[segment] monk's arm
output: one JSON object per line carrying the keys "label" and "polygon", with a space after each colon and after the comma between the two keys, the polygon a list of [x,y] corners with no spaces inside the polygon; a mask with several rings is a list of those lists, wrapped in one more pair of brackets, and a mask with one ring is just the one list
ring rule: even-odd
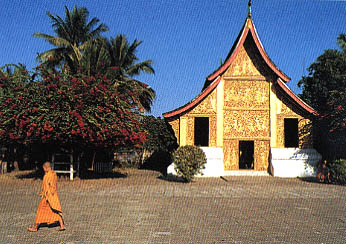
{"label": "monk's arm", "polygon": [[47,188],[47,197],[55,195],[57,191],[57,176],[58,175],[54,174],[50,176],[47,180],[48,187]]}

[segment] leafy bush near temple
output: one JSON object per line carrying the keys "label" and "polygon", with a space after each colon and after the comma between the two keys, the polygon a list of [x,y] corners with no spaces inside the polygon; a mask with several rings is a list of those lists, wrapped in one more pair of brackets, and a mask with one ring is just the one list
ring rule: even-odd
{"label": "leafy bush near temple", "polygon": [[165,174],[167,170],[167,168],[171,163],[171,154],[178,146],[177,139],[171,126],[163,119],[159,117],[155,118],[154,116],[144,116],[142,122],[143,129],[146,131],[146,140],[143,146],[143,153],[144,163],[141,167],[146,169],[150,169],[159,171]]}
{"label": "leafy bush near temple", "polygon": [[181,176],[186,182],[190,182],[193,180],[194,176],[200,173],[202,173],[202,169],[206,168],[205,167],[206,161],[206,156],[202,149],[196,146],[182,146],[177,149],[173,154],[173,161],[174,167],[179,176]]}
{"label": "leafy bush near temple", "polygon": [[147,133],[147,139],[143,145],[146,150],[153,151],[161,151],[170,152],[174,150],[178,147],[177,140],[171,127],[165,120],[159,117],[155,118],[154,116],[144,116],[142,122],[143,127]]}
{"label": "leafy bush near temple", "polygon": [[339,159],[341,160],[336,160],[331,163],[329,167],[332,180],[340,184],[346,184],[346,159]]}

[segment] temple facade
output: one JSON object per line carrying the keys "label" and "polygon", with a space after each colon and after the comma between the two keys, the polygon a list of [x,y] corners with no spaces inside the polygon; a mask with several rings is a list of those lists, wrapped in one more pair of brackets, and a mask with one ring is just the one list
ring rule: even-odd
{"label": "temple facade", "polygon": [[245,170],[254,171],[268,171],[270,164],[271,148],[312,148],[313,143],[312,138],[311,122],[318,113],[298,97],[285,84],[290,81],[289,77],[276,67],[266,53],[261,43],[250,13],[249,14],[224,63],[207,77],[201,93],[188,103],[172,111],[163,114],[164,117],[173,128],[179,145],[196,145],[205,148],[222,148],[222,160],[224,171],[231,171]]}

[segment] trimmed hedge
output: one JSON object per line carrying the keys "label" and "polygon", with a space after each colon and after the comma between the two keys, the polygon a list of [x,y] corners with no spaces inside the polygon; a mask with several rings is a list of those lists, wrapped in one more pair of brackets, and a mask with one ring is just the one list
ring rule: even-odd
{"label": "trimmed hedge", "polygon": [[190,182],[193,180],[194,176],[198,174],[202,174],[202,169],[206,168],[205,167],[206,161],[206,156],[203,150],[200,148],[196,146],[182,146],[177,149],[173,154],[173,161],[174,167],[179,176],[183,178],[186,182]]}
{"label": "trimmed hedge", "polygon": [[346,159],[341,159],[333,161],[329,166],[330,170],[330,172],[332,180],[340,184],[346,184]]}

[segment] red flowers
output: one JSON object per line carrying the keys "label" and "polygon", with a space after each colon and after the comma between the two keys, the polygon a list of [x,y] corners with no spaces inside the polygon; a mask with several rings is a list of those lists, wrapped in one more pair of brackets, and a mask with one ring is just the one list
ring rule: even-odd
{"label": "red flowers", "polygon": [[50,124],[46,123],[45,122],[44,128],[46,131],[51,132],[53,131],[53,129]]}
{"label": "red flowers", "polygon": [[[0,124],[0,140],[13,140],[17,143],[24,143],[28,145],[35,141],[58,143],[77,143],[83,145],[102,147],[107,147],[123,145],[129,146],[139,144],[145,139],[145,134],[141,132],[140,118],[141,114],[133,103],[133,100],[127,98],[129,94],[120,90],[113,79],[102,74],[86,77],[82,75],[70,77],[57,73],[48,73],[42,70],[42,82],[33,82],[22,87],[12,88],[12,94],[2,99],[0,112],[2,120],[10,122],[6,125]],[[119,67],[114,67],[115,71]]]}

